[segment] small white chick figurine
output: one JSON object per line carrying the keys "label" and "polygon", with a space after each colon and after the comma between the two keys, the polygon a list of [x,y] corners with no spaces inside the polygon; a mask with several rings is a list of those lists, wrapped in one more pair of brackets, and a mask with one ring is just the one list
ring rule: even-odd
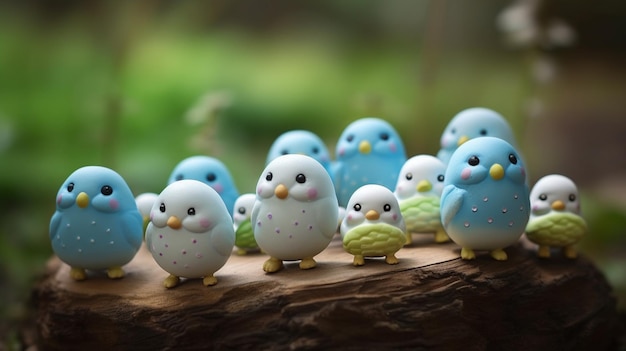
{"label": "small white chick figurine", "polygon": [[539,245],[537,255],[542,258],[550,258],[550,247],[561,247],[566,258],[575,259],[577,255],[574,245],[583,237],[587,230],[587,223],[580,215],[580,206],[578,190],[574,182],[570,179],[562,175],[552,174],[539,179],[531,191],[530,196],[531,213],[529,222],[526,228],[526,235],[529,240]]}
{"label": "small white chick figurine", "polygon": [[254,236],[261,250],[271,256],[263,265],[263,270],[268,273],[276,272],[283,268],[283,261],[301,260],[299,265],[301,269],[310,269],[316,266],[315,256],[327,247],[336,232],[338,220],[338,203],[330,175],[318,161],[308,156],[296,154],[290,154],[276,157],[266,166],[257,183],[257,198],[252,211],[251,220],[254,226]]}
{"label": "small white chick figurine", "polygon": [[389,264],[397,264],[398,260],[394,254],[405,245],[405,224],[396,198],[392,192],[384,186],[373,184],[367,184],[357,189],[350,198],[346,209],[346,214],[341,226],[341,233],[344,249],[354,256],[353,266],[364,266],[364,257],[370,257],[385,256],[385,262]]}
{"label": "small white chick figurine", "polygon": [[146,240],[147,246],[158,265],[171,275],[164,280],[164,287],[169,288],[177,286],[180,281],[179,277],[192,278],[203,278],[203,285],[208,286],[218,283],[213,274],[226,263],[234,247],[235,235],[231,217],[224,203],[218,193],[207,184],[194,180],[180,180],[170,184],[160,193],[152,208],[150,216],[151,221],[148,225],[146,232]]}
{"label": "small white chick figurine", "polygon": [[255,239],[250,219],[253,206],[256,200],[256,195],[253,193],[247,193],[239,196],[234,203],[233,216],[234,228],[236,237],[235,241],[235,245],[237,249],[237,254],[241,255],[245,255],[250,251],[258,251],[258,245]]}
{"label": "small white chick figurine", "polygon": [[399,175],[394,194],[398,200],[406,226],[406,245],[410,245],[412,241],[412,233],[435,233],[435,242],[444,243],[450,240],[442,225],[440,215],[440,199],[443,187],[446,166],[439,158],[429,155],[418,155],[410,158],[403,166]]}

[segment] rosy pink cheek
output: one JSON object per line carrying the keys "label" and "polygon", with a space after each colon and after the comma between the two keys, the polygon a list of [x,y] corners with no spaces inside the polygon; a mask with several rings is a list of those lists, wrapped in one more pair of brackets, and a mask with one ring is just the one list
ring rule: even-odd
{"label": "rosy pink cheek", "polygon": [[61,204],[62,199],[62,195],[59,195],[57,198],[57,204]]}
{"label": "rosy pink cheek", "polygon": [[109,202],[109,206],[113,209],[115,210],[118,209],[119,205],[119,202],[115,199],[111,199]]}
{"label": "rosy pink cheek", "polygon": [[204,218],[202,219],[201,219],[199,223],[200,223],[200,225],[204,228],[208,228],[210,225],[211,224],[209,220],[205,218]]}
{"label": "rosy pink cheek", "polygon": [[340,148],[338,152],[339,155],[342,156],[345,154],[345,150],[344,148]]}
{"label": "rosy pink cheek", "polygon": [[398,216],[396,215],[398,214],[393,214],[392,218],[393,218],[394,221],[396,221]]}
{"label": "rosy pink cheek", "polygon": [[310,188],[307,193],[308,199],[312,200],[316,198],[317,198],[318,193],[316,189],[314,188]]}
{"label": "rosy pink cheek", "polygon": [[222,193],[223,191],[223,186],[220,184],[213,184],[212,187],[217,193]]}
{"label": "rosy pink cheek", "polygon": [[260,195],[262,191],[262,189],[263,188],[259,187],[257,189],[257,194]]}
{"label": "rosy pink cheek", "polygon": [[396,152],[397,148],[395,144],[396,143],[391,143],[389,147],[390,147],[391,152]]}
{"label": "rosy pink cheek", "polygon": [[154,217],[154,213],[152,211],[150,214],[150,221],[152,221]]}
{"label": "rosy pink cheek", "polygon": [[521,173],[525,178],[526,174],[525,169],[523,168],[521,168]]}
{"label": "rosy pink cheek", "polygon": [[471,176],[471,170],[469,168],[465,168],[461,173],[461,179],[466,180],[470,178]]}

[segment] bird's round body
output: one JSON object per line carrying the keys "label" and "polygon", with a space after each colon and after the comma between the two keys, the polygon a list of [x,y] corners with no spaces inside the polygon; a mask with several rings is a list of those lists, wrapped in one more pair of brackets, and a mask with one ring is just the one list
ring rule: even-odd
{"label": "bird's round body", "polygon": [[517,242],[523,233],[529,218],[530,209],[528,189],[524,164],[518,153],[512,145],[501,139],[493,137],[482,137],[469,140],[458,148],[452,156],[445,173],[444,188],[441,199],[441,216],[443,225],[450,238],[462,247],[461,256],[465,259],[475,259],[474,250],[489,250],[496,260],[506,260],[507,256],[503,249]]}
{"label": "bird's round body", "polygon": [[341,225],[340,230],[344,249],[354,256],[353,265],[358,266],[364,265],[364,257],[385,256],[386,262],[390,264],[399,263],[394,254],[403,247],[406,239],[404,221],[396,197],[388,188],[375,184],[369,184],[361,187],[354,192],[347,205],[345,217]]}
{"label": "bird's round body", "polygon": [[243,255],[250,251],[258,251],[258,245],[254,237],[254,234],[250,219],[254,203],[256,200],[256,195],[253,193],[247,193],[241,195],[235,202],[233,212],[233,222],[236,237],[235,241],[235,245],[237,248],[237,253]]}
{"label": "bird's round body", "polygon": [[229,258],[234,246],[235,236],[232,220],[223,202],[215,190],[204,183],[194,180],[181,180],[168,185],[159,195],[152,208],[150,216],[151,220],[146,231],[146,243],[148,248],[158,265],[171,275],[164,282],[165,286],[169,288],[178,285],[179,277],[192,278],[204,278],[203,285],[212,285],[218,282],[213,274],[223,266]]}
{"label": "bird's round body", "polygon": [[310,156],[318,161],[327,171],[332,179],[331,168],[331,157],[328,149],[320,137],[312,132],[305,130],[291,130],[284,133],[274,140],[269,150],[266,161],[266,165],[274,159],[280,156],[288,154],[298,154]]}
{"label": "bird's round body", "polygon": [[526,237],[539,246],[538,256],[545,258],[550,257],[550,247],[562,248],[566,257],[575,258],[577,254],[573,246],[580,241],[587,231],[587,223],[580,214],[580,202],[578,190],[574,182],[570,179],[564,176],[556,174],[552,174],[543,177],[537,181],[530,193],[531,214],[526,229]]}
{"label": "bird's round body", "polygon": [[488,136],[497,137],[506,141],[515,147],[516,143],[512,129],[507,121],[498,113],[490,109],[479,107],[474,107],[463,110],[454,116],[443,131],[440,141],[441,148],[436,156],[447,164],[455,150],[466,141],[474,138]]}
{"label": "bird's round body", "polygon": [[144,234],[150,219],[150,213],[154,203],[158,196],[158,194],[149,192],[140,194],[135,197],[135,201],[138,209],[142,217],[143,221],[143,230]]}
{"label": "bird's round body", "polygon": [[270,255],[270,259],[264,264],[264,270],[269,273],[280,270],[283,266],[282,261],[301,260],[300,268],[306,269],[315,267],[314,257],[328,246],[337,229],[338,205],[331,178],[321,164],[309,156],[293,154],[276,157],[267,165],[258,180],[256,194],[257,198],[252,211],[251,219],[254,229],[254,237],[261,250]]}
{"label": "bird's round body", "polygon": [[408,159],[403,166],[399,175],[394,194],[398,200],[407,231],[407,245],[412,242],[412,233],[435,233],[435,241],[441,243],[450,241],[441,223],[440,210],[440,199],[443,188],[446,166],[442,161],[432,155],[417,155]]}
{"label": "bird's round body", "polygon": [[56,210],[50,221],[50,237],[53,251],[64,262],[72,267],[70,274],[76,280],[86,279],[85,269],[94,270],[106,270],[110,278],[119,278],[125,275],[121,267],[132,260],[141,245],[143,236],[142,218],[137,208],[132,192],[122,177],[111,169],[98,166],[86,166],[76,170],[67,178],[57,193]]}
{"label": "bird's round body", "polygon": [[406,155],[403,143],[397,131],[386,121],[378,118],[361,118],[348,125],[343,131],[336,146],[336,160],[332,167],[339,204],[345,207],[353,192],[364,184],[379,184],[391,189],[395,187],[399,172],[406,159]]}
{"label": "bird's round body", "polygon": [[229,171],[225,164],[219,160],[212,157],[199,155],[189,157],[179,162],[172,171],[168,179],[168,185],[178,180],[189,179],[200,181],[212,187],[219,195],[225,204],[231,216],[233,215],[232,211],[235,200],[239,197],[239,192]]}

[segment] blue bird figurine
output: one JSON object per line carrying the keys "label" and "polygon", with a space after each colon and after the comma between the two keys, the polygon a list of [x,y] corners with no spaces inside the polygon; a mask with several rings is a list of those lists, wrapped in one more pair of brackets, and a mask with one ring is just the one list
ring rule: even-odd
{"label": "blue bird figurine", "polygon": [[354,191],[365,184],[376,184],[384,186],[393,191],[400,171],[407,158],[402,140],[397,132],[387,121],[377,118],[370,117],[356,120],[347,126],[342,133],[336,147],[336,161],[333,165],[333,169],[335,184],[339,205],[345,207]]}
{"label": "blue bird figurine", "polygon": [[474,107],[463,110],[454,116],[445,128],[440,140],[441,147],[437,154],[438,158],[447,164],[451,156],[457,148],[465,142],[474,138],[488,136],[497,137],[506,141],[516,148],[516,143],[512,129],[506,120],[497,112],[487,108],[479,107]]}
{"label": "blue bird figurine", "polygon": [[106,270],[108,277],[113,279],[123,277],[125,273],[122,266],[130,262],[140,248],[143,238],[142,217],[137,208],[132,192],[122,177],[111,169],[98,166],[86,166],[76,170],[64,181],[57,194],[56,203],[56,211],[51,218],[49,232],[52,248],[57,256],[71,267],[70,276],[75,280],[79,281],[87,278],[86,270]]}
{"label": "blue bird figurine", "polygon": [[441,201],[441,218],[444,228],[451,239],[462,247],[461,258],[468,260],[475,258],[474,250],[488,250],[495,260],[507,260],[507,253],[502,249],[517,242],[523,233],[530,216],[529,189],[526,182],[526,173],[523,162],[518,153],[512,145],[501,139],[493,137],[483,137],[470,140],[459,147],[452,156],[446,170]]}
{"label": "blue bird figurine", "polygon": [[212,187],[218,193],[225,204],[231,217],[234,216],[232,212],[235,201],[240,194],[228,169],[220,160],[212,157],[199,155],[186,158],[176,165],[170,175],[168,181],[168,185],[178,180],[188,179],[200,181]]}
{"label": "blue bird figurine", "polygon": [[300,154],[310,156],[319,162],[328,172],[332,176],[330,152],[320,137],[312,132],[305,130],[292,130],[283,133],[277,138],[273,142],[268,153],[266,161],[266,165],[279,156],[290,154]]}

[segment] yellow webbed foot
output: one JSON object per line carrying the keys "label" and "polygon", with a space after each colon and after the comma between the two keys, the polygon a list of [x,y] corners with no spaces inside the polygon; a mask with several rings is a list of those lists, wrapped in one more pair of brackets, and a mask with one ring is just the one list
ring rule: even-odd
{"label": "yellow webbed foot", "polygon": [[208,276],[205,276],[203,279],[203,285],[206,286],[211,286],[216,285],[218,281],[217,282],[217,278],[212,275]]}
{"label": "yellow webbed foot", "polygon": [[578,255],[577,256],[577,252],[574,247],[570,245],[571,246],[567,246],[563,247],[563,253],[565,256],[566,257],[570,259],[576,259]]}
{"label": "yellow webbed foot", "polygon": [[74,280],[77,281],[81,281],[86,279],[87,278],[86,273],[84,269],[75,267],[71,267],[70,273],[70,277]]}
{"label": "yellow webbed foot", "polygon": [[541,258],[549,258],[551,255],[550,251],[550,247],[546,245],[539,245],[537,252],[537,256]]}
{"label": "yellow webbed foot", "polygon": [[273,273],[278,271],[282,269],[283,267],[283,261],[273,257],[271,257],[263,263],[263,270],[268,273]]}
{"label": "yellow webbed foot", "polygon": [[476,258],[474,251],[472,249],[463,247],[461,250],[461,258],[465,260],[472,260]]}
{"label": "yellow webbed foot", "polygon": [[412,244],[412,233],[410,232],[406,232],[406,242],[405,240],[404,246],[407,246]]}
{"label": "yellow webbed foot", "polygon": [[355,255],[353,261],[353,265],[356,266],[363,266],[365,262],[364,261],[364,257],[361,255]]}
{"label": "yellow webbed foot", "polygon": [[446,230],[440,229],[435,232],[435,237],[434,239],[436,243],[445,243],[450,241],[451,240],[445,231]]}
{"label": "yellow webbed foot", "polygon": [[508,255],[506,253],[503,249],[497,249],[490,252],[491,257],[499,261],[504,261],[508,259]]}
{"label": "yellow webbed foot", "polygon": [[399,263],[399,261],[396,256],[392,253],[393,254],[389,254],[385,257],[385,261],[387,264],[394,265]]}
{"label": "yellow webbed foot", "polygon": [[236,252],[238,256],[239,255],[242,256],[247,254],[247,251],[244,249],[239,248]]}
{"label": "yellow webbed foot", "polygon": [[175,287],[179,284],[180,280],[181,279],[177,276],[173,275],[169,275],[163,282],[163,284],[167,289]]}
{"label": "yellow webbed foot", "polygon": [[125,274],[124,270],[120,267],[112,267],[108,269],[107,270],[107,276],[111,279],[118,279],[123,278]]}
{"label": "yellow webbed foot", "polygon": [[302,259],[299,265],[300,269],[307,270],[307,269],[311,269],[316,267],[316,262],[312,257],[310,258],[306,258]]}

